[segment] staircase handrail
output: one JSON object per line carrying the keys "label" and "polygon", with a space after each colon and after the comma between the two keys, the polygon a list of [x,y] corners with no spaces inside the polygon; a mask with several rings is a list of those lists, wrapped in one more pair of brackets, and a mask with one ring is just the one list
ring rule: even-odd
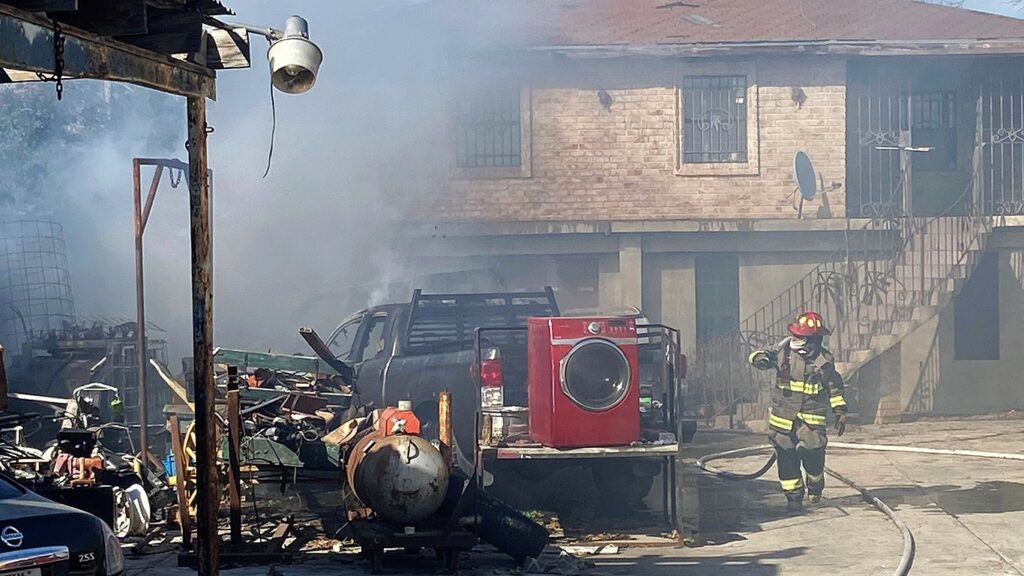
{"label": "staircase handrail", "polygon": [[[856,231],[863,259],[852,260],[849,221],[848,217],[844,246],[808,272],[778,296],[742,320],[735,330],[698,344],[696,375],[719,368],[702,361],[713,358],[721,364],[724,348],[735,350],[733,354],[771,344],[785,333],[785,325],[802,311],[817,307],[812,305],[817,301],[833,308],[829,310],[835,330],[831,346],[834,352],[844,350],[856,336],[873,340],[873,322],[896,322],[901,305],[886,302],[887,288],[897,288],[896,297],[901,300],[911,291],[900,282],[900,266],[910,266],[913,273],[919,275],[922,288],[917,296],[923,301],[930,301],[936,286],[934,282],[926,282],[928,249],[924,244],[932,227],[952,226],[950,238],[958,239],[954,260],[943,262],[949,267],[941,279],[947,282],[957,272],[957,268],[974,252],[983,248],[985,233],[990,229],[991,221],[977,201],[964,202],[975,190],[977,177],[970,179],[962,194],[938,215],[924,218],[913,218],[896,213],[876,215]],[[747,389],[738,391],[732,375],[735,362],[730,357],[724,357],[730,375],[728,387],[724,398],[717,416],[731,409],[754,392],[760,391],[759,381],[768,379],[745,365],[735,367],[746,374]],[[875,304],[880,296],[872,291],[871,282],[882,283],[881,311],[876,318],[860,318],[861,305]],[[915,240],[921,242],[921,268],[915,272],[913,268],[917,263],[905,261],[913,250]],[[867,335],[861,333],[859,324],[866,320]],[[952,212],[965,209],[966,216],[951,216]],[[879,237],[877,246],[870,245],[873,235]]]}

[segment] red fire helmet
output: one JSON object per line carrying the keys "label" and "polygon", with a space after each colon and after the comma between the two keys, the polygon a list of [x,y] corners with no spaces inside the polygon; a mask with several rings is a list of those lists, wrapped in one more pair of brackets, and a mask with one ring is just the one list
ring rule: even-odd
{"label": "red fire helmet", "polygon": [[800,315],[796,322],[789,324],[788,328],[789,332],[795,336],[803,337],[831,335],[831,331],[827,328],[821,315],[813,311],[807,311]]}

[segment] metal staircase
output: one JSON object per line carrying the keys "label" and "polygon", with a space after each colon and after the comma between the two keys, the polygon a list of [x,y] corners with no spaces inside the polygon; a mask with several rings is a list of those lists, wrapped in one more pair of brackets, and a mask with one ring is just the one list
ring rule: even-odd
{"label": "metal staircase", "polygon": [[861,367],[884,353],[950,304],[976,266],[991,228],[991,217],[983,215],[972,184],[959,200],[939,217],[884,216],[872,219],[860,229],[848,231],[844,249],[829,257],[777,297],[740,323],[737,330],[700,344],[690,380],[690,406],[701,406],[698,416],[712,424],[727,416],[730,426],[744,420],[763,419],[775,373],[754,371],[746,362],[749,351],[777,342],[787,335],[787,325],[805,309],[821,312],[834,331],[826,343],[835,356],[837,369],[849,381]]}

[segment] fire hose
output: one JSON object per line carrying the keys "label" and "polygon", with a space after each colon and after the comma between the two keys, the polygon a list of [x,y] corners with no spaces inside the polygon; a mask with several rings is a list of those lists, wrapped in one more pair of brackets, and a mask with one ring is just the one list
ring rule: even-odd
{"label": "fire hose", "polygon": [[[864,500],[886,515],[896,526],[900,530],[903,540],[903,551],[899,564],[894,572],[894,576],[905,576],[910,573],[915,553],[915,543],[913,535],[907,526],[890,507],[865,489],[836,471],[826,467],[825,472],[836,479],[859,492]],[[717,453],[705,456],[697,460],[697,465],[703,470],[726,480],[753,480],[765,474],[776,461],[777,456],[773,453],[765,464],[757,471],[753,473],[734,473],[718,469],[708,465],[710,461],[731,457],[745,456],[773,448],[768,445],[762,445]],[[841,448],[872,449],[865,446],[837,442],[830,445],[835,448]]]}
{"label": "fire hose", "polygon": [[[942,449],[908,446],[830,442],[829,447],[835,449],[955,456],[1024,461],[1024,454],[951,449]],[[894,572],[894,576],[904,576],[909,574],[914,559],[915,547],[914,537],[908,528],[889,506],[865,489],[836,471],[826,467],[826,473],[860,493],[863,499],[885,514],[899,529],[903,537],[904,547],[900,563]],[[771,469],[777,458],[774,453],[760,469],[752,473],[737,473],[721,470],[709,465],[711,461],[725,458],[745,456],[772,449],[769,444],[726,451],[708,455],[695,461],[702,470],[727,480],[751,480],[761,477]]]}

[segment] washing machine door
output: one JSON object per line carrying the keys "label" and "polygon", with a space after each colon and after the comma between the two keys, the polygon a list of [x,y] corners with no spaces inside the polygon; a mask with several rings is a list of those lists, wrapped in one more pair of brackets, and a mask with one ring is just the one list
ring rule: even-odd
{"label": "washing machine door", "polygon": [[592,411],[601,411],[610,409],[619,404],[626,396],[630,386],[631,376],[628,360],[620,348],[612,342],[601,338],[591,338],[582,341],[573,346],[561,361],[560,370],[561,385],[563,393],[581,408]]}

